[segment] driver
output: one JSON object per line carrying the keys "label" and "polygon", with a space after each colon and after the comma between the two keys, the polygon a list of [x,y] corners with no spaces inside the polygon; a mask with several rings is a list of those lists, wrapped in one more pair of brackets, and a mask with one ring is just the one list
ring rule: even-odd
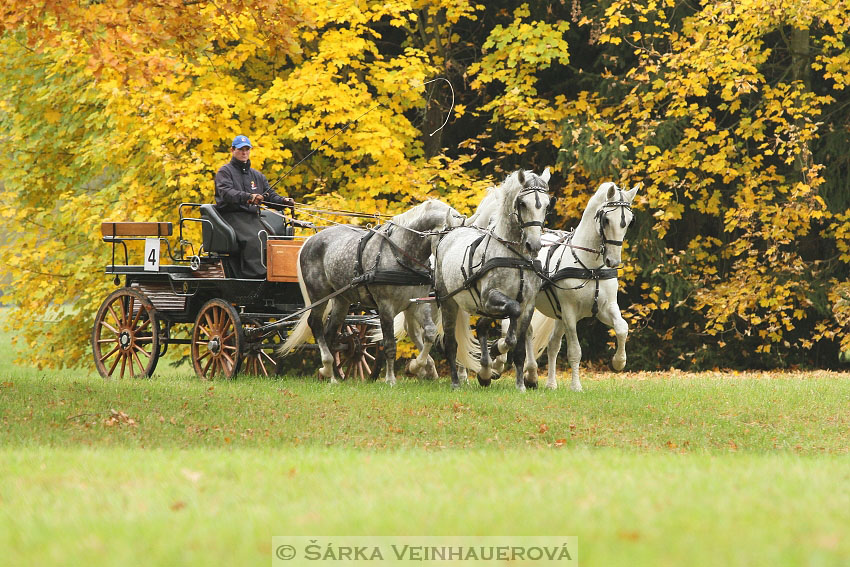
{"label": "driver", "polygon": [[233,140],[231,147],[232,159],[218,170],[215,177],[215,191],[216,207],[224,219],[235,231],[240,251],[240,276],[246,278],[265,279],[266,269],[263,264],[263,249],[265,244],[258,235],[262,230],[270,234],[274,234],[269,226],[260,219],[259,206],[263,201],[286,206],[294,206],[294,200],[277,194],[270,186],[265,176],[257,170],[251,167],[250,154],[252,147],[250,140],[245,135],[237,135]]}

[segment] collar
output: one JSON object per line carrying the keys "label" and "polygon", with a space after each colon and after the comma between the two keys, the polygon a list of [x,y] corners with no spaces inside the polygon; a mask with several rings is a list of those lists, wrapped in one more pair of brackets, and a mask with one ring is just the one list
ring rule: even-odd
{"label": "collar", "polygon": [[233,156],[230,163],[235,167],[242,173],[247,173],[251,170],[250,160],[243,162],[234,157]]}

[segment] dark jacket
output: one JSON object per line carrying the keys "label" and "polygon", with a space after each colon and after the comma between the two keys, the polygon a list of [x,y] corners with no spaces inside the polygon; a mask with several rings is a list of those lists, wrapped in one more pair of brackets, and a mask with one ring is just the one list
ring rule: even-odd
{"label": "dark jacket", "polygon": [[217,208],[223,212],[233,212],[242,211],[256,214],[259,206],[246,204],[251,195],[257,193],[265,195],[263,200],[278,204],[283,204],[283,198],[270,188],[269,182],[263,174],[257,170],[250,167],[250,161],[242,162],[233,157],[231,161],[220,168],[215,177],[215,196]]}

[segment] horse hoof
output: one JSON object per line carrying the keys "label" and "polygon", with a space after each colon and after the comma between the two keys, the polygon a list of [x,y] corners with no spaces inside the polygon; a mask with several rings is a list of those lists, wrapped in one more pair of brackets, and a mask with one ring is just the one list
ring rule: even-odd
{"label": "horse hoof", "polygon": [[524,379],[524,384],[527,389],[530,389],[535,390],[539,387],[537,382],[532,382],[525,380]]}
{"label": "horse hoof", "polygon": [[489,387],[491,384],[491,378],[483,379],[485,378],[478,377],[478,383],[483,387]]}
{"label": "horse hoof", "polygon": [[460,384],[458,383],[452,383],[451,386],[452,390],[456,390],[460,389]]}

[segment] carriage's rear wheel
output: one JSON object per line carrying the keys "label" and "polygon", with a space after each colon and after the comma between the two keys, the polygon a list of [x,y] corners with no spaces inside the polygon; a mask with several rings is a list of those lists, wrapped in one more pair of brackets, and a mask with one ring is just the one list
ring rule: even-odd
{"label": "carriage's rear wheel", "polygon": [[[251,375],[267,377],[282,374],[274,351],[283,341],[282,331],[276,330],[266,335],[250,341],[246,340],[242,360],[242,373]],[[258,320],[246,321],[243,328],[255,328],[261,326],[265,322]]]}
{"label": "carriage's rear wheel", "polygon": [[344,323],[341,327],[335,341],[334,356],[334,365],[336,373],[341,379],[350,379],[354,378],[364,380],[368,377],[373,380],[377,378],[383,365],[383,352],[380,343],[371,340],[369,334],[375,327],[364,323]]}
{"label": "carriage's rear wheel", "polygon": [[124,288],[115,291],[106,298],[96,315],[91,338],[92,349],[96,368],[102,377],[109,378],[116,375],[122,378],[126,375],[133,377],[150,377],[154,372],[160,353],[160,325],[153,305],[143,294],[133,289]]}
{"label": "carriage's rear wheel", "polygon": [[192,334],[191,349],[191,357],[196,374],[203,379],[208,379],[218,375],[231,379],[239,371],[244,338],[239,316],[232,304],[217,298],[209,301],[202,307],[196,319]]}

